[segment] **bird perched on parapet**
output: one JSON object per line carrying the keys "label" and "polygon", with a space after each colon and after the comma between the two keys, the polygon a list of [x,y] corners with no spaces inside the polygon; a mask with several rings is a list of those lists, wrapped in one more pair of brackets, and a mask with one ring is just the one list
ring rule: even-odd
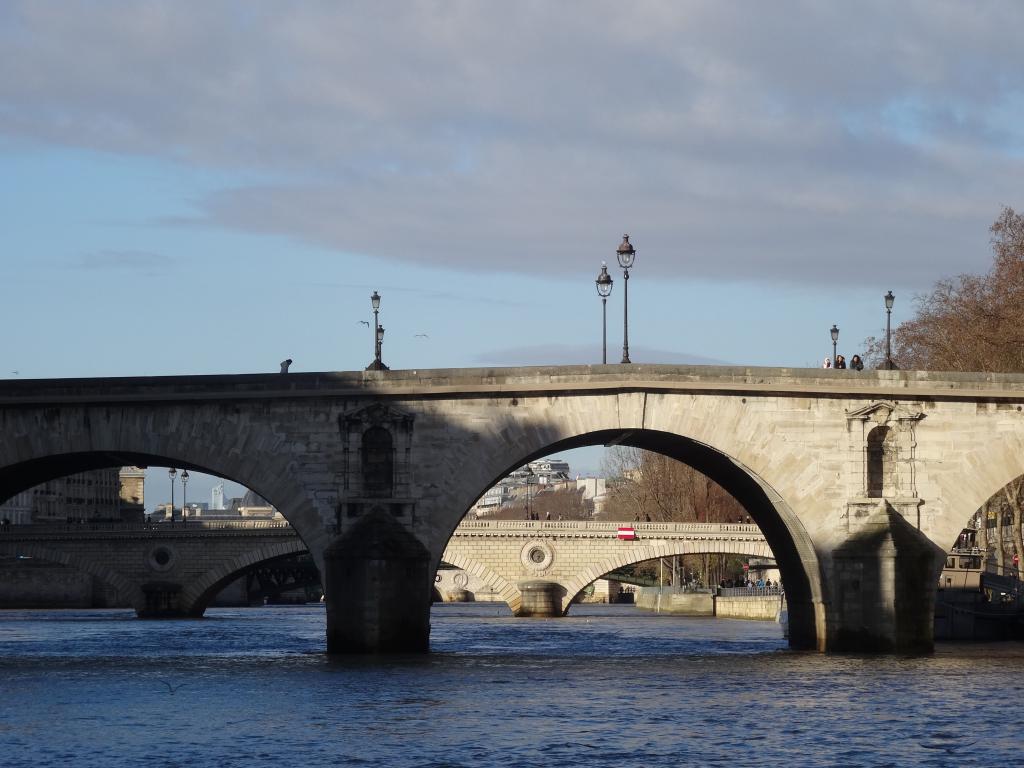
{"label": "bird perched on parapet", "polygon": [[280,363],[280,373],[285,374],[289,372],[289,368],[292,363],[292,359],[286,359]]}

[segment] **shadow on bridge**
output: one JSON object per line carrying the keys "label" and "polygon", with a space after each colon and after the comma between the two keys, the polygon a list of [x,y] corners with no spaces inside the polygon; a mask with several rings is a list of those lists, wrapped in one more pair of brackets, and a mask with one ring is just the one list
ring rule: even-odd
{"label": "shadow on bridge", "polygon": [[[185,523],[88,523],[23,525],[11,526],[0,532],[0,558],[6,558],[5,570],[25,583],[24,587],[45,593],[47,573],[37,564],[48,563],[85,573],[107,587],[98,606],[131,606],[141,618],[200,617],[224,587],[243,577],[260,588],[260,597],[319,583],[319,572],[302,542],[288,523],[257,520],[203,522],[198,520]],[[24,601],[12,584],[6,584],[0,600],[7,599],[13,605]]]}
{"label": "shadow on bridge", "polygon": [[[57,476],[109,466],[175,466],[231,479],[267,498],[289,520],[323,576],[327,600],[327,652],[423,651],[428,649],[431,580],[460,519],[482,493],[511,471],[533,459],[568,449],[597,445],[624,445],[652,451],[682,462],[711,478],[739,501],[763,533],[778,563],[789,601],[791,646],[824,650],[909,649],[931,641],[929,605],[944,552],[912,517],[926,501],[940,519],[953,499],[972,508],[980,484],[992,492],[1011,463],[1020,474],[1019,457],[993,463],[979,450],[955,467],[952,453],[932,442],[928,460],[916,446],[914,426],[925,414],[880,398],[914,398],[939,408],[946,398],[1019,400],[1019,384],[972,381],[944,384],[910,372],[863,372],[855,377],[778,369],[704,369],[678,366],[596,366],[492,370],[407,371],[10,382],[0,383],[0,500]],[[877,422],[890,424],[895,442],[880,449],[895,462],[878,476],[898,478],[873,497],[855,465],[874,449],[857,436]],[[954,419],[970,419],[972,445],[1008,424],[994,407],[964,409],[957,399]],[[929,499],[918,498],[917,469],[942,465],[948,455],[950,469],[930,475]],[[854,528],[849,509],[864,494],[865,528]],[[897,604],[911,612],[896,629],[891,615]],[[961,387],[1002,387],[992,396]],[[906,526],[888,513],[897,506]],[[1002,439],[1010,453],[1021,443]]]}

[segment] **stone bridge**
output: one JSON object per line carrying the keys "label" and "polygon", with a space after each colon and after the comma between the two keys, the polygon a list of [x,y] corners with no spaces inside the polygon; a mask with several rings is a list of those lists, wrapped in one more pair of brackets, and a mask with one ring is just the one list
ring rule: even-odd
{"label": "stone bridge", "polygon": [[291,523],[325,576],[328,652],[428,649],[431,580],[458,522],[487,487],[529,460],[576,447],[615,444],[645,448],[684,461],[719,482],[741,502],[766,537],[786,585],[792,646],[825,650],[926,652],[932,645],[935,590],[945,555],[967,520],[985,501],[1024,471],[1024,377],[1015,375],[688,366],[609,365],[595,366],[62,380],[21,380],[0,382],[0,499],[69,472],[129,464],[173,466],[219,475],[250,487],[272,502]]}
{"label": "stone bridge", "polygon": [[0,556],[33,558],[72,567],[96,577],[116,591],[121,601],[129,603],[141,617],[200,616],[224,586],[264,562],[304,552],[306,547],[287,523],[268,521],[190,522],[157,524],[89,523],[59,525],[16,525],[0,533]]}
{"label": "stone bridge", "polygon": [[[625,566],[661,557],[713,553],[765,558],[774,557],[757,525],[740,524],[579,521],[537,521],[465,520],[455,531],[442,556],[443,562],[461,569],[507,603],[515,615],[563,615],[586,586],[610,572]],[[619,539],[619,526],[627,526],[634,531],[635,539]]]}

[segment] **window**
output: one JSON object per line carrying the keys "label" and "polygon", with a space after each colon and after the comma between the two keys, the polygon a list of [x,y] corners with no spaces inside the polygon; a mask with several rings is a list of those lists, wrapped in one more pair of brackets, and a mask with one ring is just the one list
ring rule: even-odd
{"label": "window", "polygon": [[365,495],[373,497],[387,497],[392,495],[393,487],[393,444],[390,432],[382,427],[373,427],[363,433],[362,444],[362,457],[363,485]]}
{"label": "window", "polygon": [[894,435],[890,427],[878,426],[869,433],[867,441],[867,496],[873,498],[880,498],[886,495],[893,495],[895,490],[895,474],[894,460],[895,456]]}

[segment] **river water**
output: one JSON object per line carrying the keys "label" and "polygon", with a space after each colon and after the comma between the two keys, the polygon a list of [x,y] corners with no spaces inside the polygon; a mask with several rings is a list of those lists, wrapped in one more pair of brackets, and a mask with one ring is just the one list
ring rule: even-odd
{"label": "river water", "polygon": [[432,618],[432,654],[422,656],[332,659],[323,654],[325,618],[322,606],[212,609],[202,621],[139,621],[128,611],[4,611],[0,615],[0,764],[4,766],[502,766],[860,766],[877,765],[997,766],[1018,764],[1024,742],[1024,645],[944,646],[927,658],[831,656],[790,652],[777,624],[648,615],[630,606],[579,606],[565,619],[516,619],[496,604],[435,605]]}

